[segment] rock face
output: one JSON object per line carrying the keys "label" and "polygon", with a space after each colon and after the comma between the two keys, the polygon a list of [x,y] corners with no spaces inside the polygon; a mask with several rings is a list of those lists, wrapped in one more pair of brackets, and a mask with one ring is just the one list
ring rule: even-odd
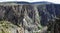
{"label": "rock face", "polygon": [[[21,26],[23,27],[21,28],[22,30],[20,30],[20,28],[17,29],[19,32],[16,33],[34,33],[35,32],[36,33],[36,32],[40,32],[40,30],[45,33],[47,31],[47,27],[44,26],[47,26],[50,20],[55,21],[55,18],[57,18],[60,15],[60,12],[59,9],[60,9],[60,5],[57,4],[57,5],[56,4],[51,4],[50,2],[49,4],[21,4],[19,3],[18,5],[17,3],[6,3],[4,4],[4,3],[0,4],[0,21],[3,21],[3,20],[9,21],[15,25],[19,27]],[[23,32],[23,31],[25,31]],[[45,27],[45,28],[44,27]],[[46,29],[45,28],[46,28]],[[21,32],[20,31],[21,31]]]}

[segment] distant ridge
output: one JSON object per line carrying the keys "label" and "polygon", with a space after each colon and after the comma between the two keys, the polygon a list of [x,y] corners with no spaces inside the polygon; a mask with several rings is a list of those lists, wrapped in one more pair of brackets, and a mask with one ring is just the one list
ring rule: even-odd
{"label": "distant ridge", "polygon": [[42,1],[40,2],[33,2],[30,4],[54,4],[52,2]]}
{"label": "distant ridge", "polygon": [[15,3],[22,4],[53,4],[55,3],[43,1],[39,2],[28,2],[20,1],[22,2],[17,2]]}
{"label": "distant ridge", "polygon": [[29,2],[21,1],[20,2],[16,2],[16,3],[21,4],[31,4]]}
{"label": "distant ridge", "polygon": [[12,3],[23,4],[53,4],[55,3],[45,1],[37,2],[32,2],[20,1],[21,2],[16,1],[13,1],[9,2],[0,2],[0,4],[8,3]]}

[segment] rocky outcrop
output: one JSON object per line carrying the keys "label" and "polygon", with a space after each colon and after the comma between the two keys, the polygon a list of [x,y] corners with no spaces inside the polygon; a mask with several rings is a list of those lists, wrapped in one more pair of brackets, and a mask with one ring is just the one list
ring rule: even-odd
{"label": "rocky outcrop", "polygon": [[[47,25],[48,25],[49,21],[55,21],[55,18],[57,18],[58,15],[60,15],[58,12],[60,12],[59,10],[60,7],[57,6],[60,6],[60,5],[52,4],[49,3],[49,4],[17,4],[17,3],[6,3],[4,4],[4,3],[0,4],[0,21],[4,21],[5,20],[5,21],[9,21],[11,23],[15,25],[18,26],[17,29],[18,32],[17,33],[36,33],[37,32],[40,33],[41,30],[41,33],[46,33],[47,32],[47,29],[48,28]],[[14,33],[14,32],[12,31]],[[58,11],[58,12],[57,11]],[[21,27],[20,26],[21,26]],[[14,31],[15,31],[15,30]]]}
{"label": "rocky outcrop", "polygon": [[[15,25],[19,26],[19,27],[22,26],[23,30],[25,30],[25,32],[24,33],[33,33],[33,31],[36,31],[43,28],[42,27],[40,23],[40,19],[42,19],[40,18],[40,15],[38,11],[36,4],[35,6],[32,6],[32,5],[11,5],[11,6],[5,6],[3,5],[3,6],[0,6],[1,7],[1,12],[0,12],[1,14],[0,14],[0,18],[3,21],[3,20],[9,21]],[[29,8],[32,7],[32,8]],[[20,31],[20,30],[17,30]],[[20,32],[17,32],[20,33]],[[26,31],[27,31],[27,32]],[[23,32],[22,33],[23,33]]]}

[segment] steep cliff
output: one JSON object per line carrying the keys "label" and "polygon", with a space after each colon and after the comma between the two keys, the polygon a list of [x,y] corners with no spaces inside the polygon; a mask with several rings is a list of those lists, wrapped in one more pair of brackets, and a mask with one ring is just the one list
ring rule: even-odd
{"label": "steep cliff", "polygon": [[[15,3],[11,2],[7,3],[9,2],[5,3],[7,2],[4,3],[0,3],[0,21],[8,21],[14,25],[18,26],[17,29],[18,32],[15,33],[47,33],[47,28],[49,32],[50,31],[52,30],[50,29],[48,29],[48,25],[50,27],[48,23],[51,21],[54,21],[50,23],[55,23],[54,22],[56,18],[57,20],[59,15],[60,15],[60,10],[59,12],[60,6],[59,4],[45,3],[47,2],[41,3],[43,2],[36,4],[32,3],[31,4],[29,3],[28,3],[24,4],[26,3],[21,4],[21,2],[17,2],[19,3],[15,2]],[[52,28],[54,28],[53,25],[52,26]],[[20,29],[21,27],[21,31]],[[50,25],[51,25],[51,24],[50,24]]]}

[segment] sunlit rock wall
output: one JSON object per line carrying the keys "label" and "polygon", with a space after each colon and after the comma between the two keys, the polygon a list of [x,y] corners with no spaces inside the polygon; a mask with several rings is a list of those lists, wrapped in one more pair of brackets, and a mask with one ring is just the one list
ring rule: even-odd
{"label": "sunlit rock wall", "polygon": [[[52,4],[19,4],[11,3],[13,4],[8,3],[6,4],[0,4],[0,21],[7,20],[5,21],[9,21],[13,24],[19,27],[20,27],[21,25],[23,30],[21,31],[25,31],[22,33],[37,33],[35,32],[42,33],[47,33],[47,26],[50,20],[54,21],[55,19],[53,18],[57,18],[60,14],[60,10],[59,12],[60,6],[60,5]],[[18,30],[18,33],[20,33],[20,30]],[[40,30],[41,30],[41,31],[40,32]]]}

